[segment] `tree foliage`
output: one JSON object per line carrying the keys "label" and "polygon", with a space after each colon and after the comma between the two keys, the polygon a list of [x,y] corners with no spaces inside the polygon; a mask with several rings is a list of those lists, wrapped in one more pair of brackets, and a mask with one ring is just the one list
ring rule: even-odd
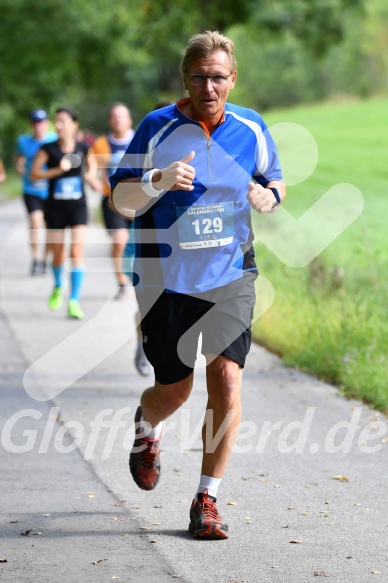
{"label": "tree foliage", "polygon": [[[11,142],[25,124],[27,114],[34,107],[52,108],[63,103],[75,105],[81,112],[83,123],[98,131],[104,129],[107,105],[115,99],[129,103],[136,121],[161,98],[177,99],[184,92],[179,70],[181,52],[190,36],[208,29],[218,29],[235,39],[239,66],[239,81],[234,94],[241,103],[264,108],[323,97],[332,91],[341,91],[345,78],[352,91],[368,93],[374,86],[388,85],[387,12],[385,0],[250,0],[181,0],[175,3],[168,0],[96,0],[92,3],[76,0],[41,0],[33,4],[28,0],[2,0],[0,24],[0,140]],[[362,43],[358,40],[357,29],[363,29]]]}

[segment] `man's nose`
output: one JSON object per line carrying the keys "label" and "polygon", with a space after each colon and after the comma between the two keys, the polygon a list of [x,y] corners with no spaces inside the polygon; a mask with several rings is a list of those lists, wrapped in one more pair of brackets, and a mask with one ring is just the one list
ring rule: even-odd
{"label": "man's nose", "polygon": [[214,88],[214,85],[212,81],[211,77],[206,77],[204,80],[203,86],[206,90],[210,90],[211,92]]}

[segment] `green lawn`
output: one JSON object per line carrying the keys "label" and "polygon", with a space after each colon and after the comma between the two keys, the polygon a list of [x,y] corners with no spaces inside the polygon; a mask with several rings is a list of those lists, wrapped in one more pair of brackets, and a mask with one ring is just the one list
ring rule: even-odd
{"label": "green lawn", "polygon": [[[254,325],[253,332],[256,340],[282,356],[285,363],[312,373],[339,386],[347,395],[362,399],[380,409],[388,411],[388,280],[387,276],[388,252],[387,222],[388,212],[388,99],[381,98],[361,102],[333,103],[268,113],[264,116],[268,125],[284,122],[298,123],[310,131],[318,144],[319,156],[317,165],[312,175],[300,184],[289,187],[285,207],[295,218],[299,217],[330,188],[339,183],[351,183],[363,193],[364,207],[362,214],[310,264],[301,268],[288,267],[261,243],[256,246],[257,263],[261,274],[271,281],[275,290],[275,300],[272,306]],[[254,216],[255,232],[260,230],[260,215]],[[305,244],[311,244],[311,233],[306,239]],[[339,198],[338,209],[343,211]]]}

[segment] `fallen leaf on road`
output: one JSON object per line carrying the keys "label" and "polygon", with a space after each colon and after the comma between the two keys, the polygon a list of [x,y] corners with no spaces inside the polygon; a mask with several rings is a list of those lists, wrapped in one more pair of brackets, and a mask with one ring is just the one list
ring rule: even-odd
{"label": "fallen leaf on road", "polygon": [[374,574],[381,574],[381,571],[379,570],[372,570],[371,573]]}
{"label": "fallen leaf on road", "polygon": [[321,572],[315,571],[314,574],[314,576],[319,576],[328,577],[331,576],[327,573],[323,571]]}
{"label": "fallen leaf on road", "polygon": [[157,540],[150,540],[150,543],[158,543],[161,541]]}
{"label": "fallen leaf on road", "polygon": [[91,563],[95,565],[108,560],[109,559],[99,559],[101,560],[97,560]]}
{"label": "fallen leaf on road", "polygon": [[112,519],[118,521],[120,518],[120,516],[113,516]]}
{"label": "fallen leaf on road", "polygon": [[281,528],[289,528],[289,525],[282,525]]}
{"label": "fallen leaf on road", "polygon": [[173,573],[172,578],[179,578],[183,577],[184,574],[174,574]]}
{"label": "fallen leaf on road", "polygon": [[51,515],[50,513],[46,513],[42,514],[43,517],[47,517]]}
{"label": "fallen leaf on road", "polygon": [[227,503],[229,504],[227,505],[232,505],[233,506],[237,505],[237,503],[232,501]]}
{"label": "fallen leaf on road", "polygon": [[32,534],[37,535],[41,535],[44,533],[40,532],[35,532]]}
{"label": "fallen leaf on road", "polygon": [[300,544],[304,542],[303,541],[302,539],[294,539],[290,540],[290,543],[296,544]]}
{"label": "fallen leaf on road", "polygon": [[88,498],[94,498],[95,496],[96,495],[92,492],[88,492],[87,495]]}
{"label": "fallen leaf on road", "polygon": [[343,482],[349,482],[349,479],[344,475],[336,475],[331,478],[334,480],[335,480]]}
{"label": "fallen leaf on road", "polygon": [[307,516],[310,514],[307,512],[300,512],[299,514],[302,515]]}
{"label": "fallen leaf on road", "polygon": [[5,558],[1,558],[0,561],[0,563],[6,563],[9,561]]}
{"label": "fallen leaf on road", "polygon": [[21,533],[22,536],[28,536],[32,531],[32,529],[30,529],[26,530],[27,531]]}
{"label": "fallen leaf on road", "polygon": [[158,505],[154,505],[154,508],[163,508],[163,505],[162,505],[156,504]]}
{"label": "fallen leaf on road", "polygon": [[273,569],[277,569],[280,567],[277,565],[275,565],[270,567]]}
{"label": "fallen leaf on road", "polygon": [[8,523],[13,524],[20,522],[17,520],[12,520]]}
{"label": "fallen leaf on road", "polygon": [[139,528],[142,530],[151,530],[151,527],[147,527],[141,526]]}
{"label": "fallen leaf on road", "polygon": [[163,523],[159,522],[154,522],[151,524],[156,525],[160,525]]}
{"label": "fallen leaf on road", "polygon": [[290,510],[294,510],[296,508],[292,507],[289,507],[286,509]]}

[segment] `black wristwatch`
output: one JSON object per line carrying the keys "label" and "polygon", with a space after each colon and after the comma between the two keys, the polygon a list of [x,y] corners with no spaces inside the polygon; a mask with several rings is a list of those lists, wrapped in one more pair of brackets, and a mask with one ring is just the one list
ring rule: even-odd
{"label": "black wristwatch", "polygon": [[266,187],[272,191],[275,197],[276,201],[273,205],[272,208],[274,208],[280,204],[281,202],[280,196],[278,191],[277,188],[273,187]]}

